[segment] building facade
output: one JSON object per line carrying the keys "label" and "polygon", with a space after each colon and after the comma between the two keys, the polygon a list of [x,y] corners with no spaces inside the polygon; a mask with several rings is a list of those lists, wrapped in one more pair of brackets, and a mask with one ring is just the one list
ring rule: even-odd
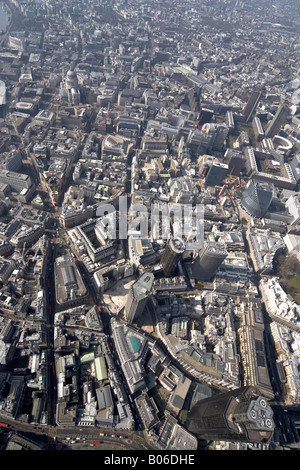
{"label": "building facade", "polygon": [[164,273],[166,277],[172,276],[175,273],[178,263],[182,256],[185,250],[185,245],[182,240],[178,238],[170,239],[168,241],[161,259],[161,263]]}
{"label": "building facade", "polygon": [[132,285],[130,289],[125,307],[125,314],[127,321],[131,323],[142,314],[146,306],[154,280],[154,274],[146,272]]}

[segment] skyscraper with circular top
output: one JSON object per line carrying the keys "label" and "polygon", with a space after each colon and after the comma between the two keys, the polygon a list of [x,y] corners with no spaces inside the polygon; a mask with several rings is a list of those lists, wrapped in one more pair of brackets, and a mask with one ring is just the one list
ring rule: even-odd
{"label": "skyscraper with circular top", "polygon": [[231,391],[222,393],[199,401],[193,406],[189,412],[185,423],[185,427],[199,438],[209,440],[229,440],[260,443],[267,443],[271,440],[275,427],[273,417],[273,410],[265,397],[261,394],[259,389],[253,386],[246,386]]}
{"label": "skyscraper with circular top", "polygon": [[185,244],[181,238],[170,238],[167,242],[166,246],[161,259],[161,263],[165,276],[168,277],[172,276],[175,272],[179,261],[182,257],[185,250]]}

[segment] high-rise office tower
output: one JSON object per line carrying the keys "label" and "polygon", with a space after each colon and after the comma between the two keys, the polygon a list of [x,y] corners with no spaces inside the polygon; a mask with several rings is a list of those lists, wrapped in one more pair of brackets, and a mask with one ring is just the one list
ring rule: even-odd
{"label": "high-rise office tower", "polygon": [[234,176],[239,176],[241,172],[246,166],[247,160],[246,156],[242,151],[234,149],[228,148],[230,149],[227,149],[224,155],[228,166],[229,173],[233,175]]}
{"label": "high-rise office tower", "polygon": [[257,90],[254,90],[251,95],[249,99],[243,112],[243,116],[244,116],[246,122],[248,122],[250,120],[254,113],[259,102],[261,95],[261,91]]}
{"label": "high-rise office tower", "polygon": [[252,215],[251,216],[260,218],[264,217],[268,210],[273,198],[274,192],[274,186],[272,183],[264,182],[258,180],[252,179],[249,183],[242,197],[241,204],[248,214]]}
{"label": "high-rise office tower", "polygon": [[217,150],[221,151],[224,147],[225,142],[228,134],[229,132],[229,127],[224,123],[207,123],[202,126],[201,132],[205,135],[209,135],[210,139],[208,150]]}
{"label": "high-rise office tower", "polygon": [[211,241],[206,241],[203,247],[200,251],[191,266],[191,277],[199,281],[209,281],[213,278],[222,262],[227,257],[228,253],[225,246],[217,242]]}
{"label": "high-rise office tower", "polygon": [[267,138],[273,138],[279,131],[281,127],[286,121],[287,118],[289,114],[289,107],[285,104],[281,104],[278,109],[275,115],[269,124],[266,130],[265,135]]}
{"label": "high-rise office tower", "polygon": [[185,427],[199,438],[209,440],[229,440],[259,443],[268,443],[272,437],[274,430],[273,412],[266,398],[262,396],[258,388],[251,386],[246,386],[201,400],[194,405],[189,412],[185,423]]}
{"label": "high-rise office tower", "polygon": [[213,162],[209,168],[205,176],[205,183],[206,185],[215,186],[221,185],[224,179],[228,173],[228,165],[224,163],[214,162]]}
{"label": "high-rise office tower", "polygon": [[171,238],[167,240],[167,243],[161,259],[161,263],[165,276],[168,277],[172,276],[174,274],[178,264],[185,250],[185,245],[182,239],[178,238]]}
{"label": "high-rise office tower", "polygon": [[190,130],[187,140],[187,146],[190,150],[192,155],[202,155],[208,152],[212,137],[209,133],[205,132],[202,132],[201,127],[196,130]]}
{"label": "high-rise office tower", "polygon": [[201,106],[201,110],[199,116],[199,128],[206,123],[211,123],[214,115],[214,111],[212,110]]}
{"label": "high-rise office tower", "polygon": [[189,105],[192,111],[195,112],[199,112],[200,110],[201,92],[201,88],[196,86],[194,86],[188,93],[188,99]]}
{"label": "high-rise office tower", "polygon": [[147,272],[142,274],[138,280],[132,285],[129,291],[125,308],[125,314],[127,321],[131,323],[140,316],[143,312],[146,306],[151,290],[154,280],[154,274]]}

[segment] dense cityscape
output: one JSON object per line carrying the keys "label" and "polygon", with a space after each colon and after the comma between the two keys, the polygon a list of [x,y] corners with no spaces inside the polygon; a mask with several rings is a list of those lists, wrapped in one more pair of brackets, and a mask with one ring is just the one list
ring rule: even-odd
{"label": "dense cityscape", "polygon": [[296,0],[185,0],[137,0],[1,0],[0,9],[0,450],[85,450],[158,452],[195,452],[207,450],[300,450],[300,433],[300,3]]}

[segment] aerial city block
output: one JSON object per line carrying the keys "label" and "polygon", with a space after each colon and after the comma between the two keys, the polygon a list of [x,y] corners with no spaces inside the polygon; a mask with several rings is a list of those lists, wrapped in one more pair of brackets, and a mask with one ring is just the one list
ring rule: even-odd
{"label": "aerial city block", "polygon": [[140,451],[156,453],[155,460],[169,452],[193,453],[214,450],[300,450],[300,3],[296,0],[85,0],[0,0],[0,450],[102,450],[108,452],[128,451],[134,467]]}

